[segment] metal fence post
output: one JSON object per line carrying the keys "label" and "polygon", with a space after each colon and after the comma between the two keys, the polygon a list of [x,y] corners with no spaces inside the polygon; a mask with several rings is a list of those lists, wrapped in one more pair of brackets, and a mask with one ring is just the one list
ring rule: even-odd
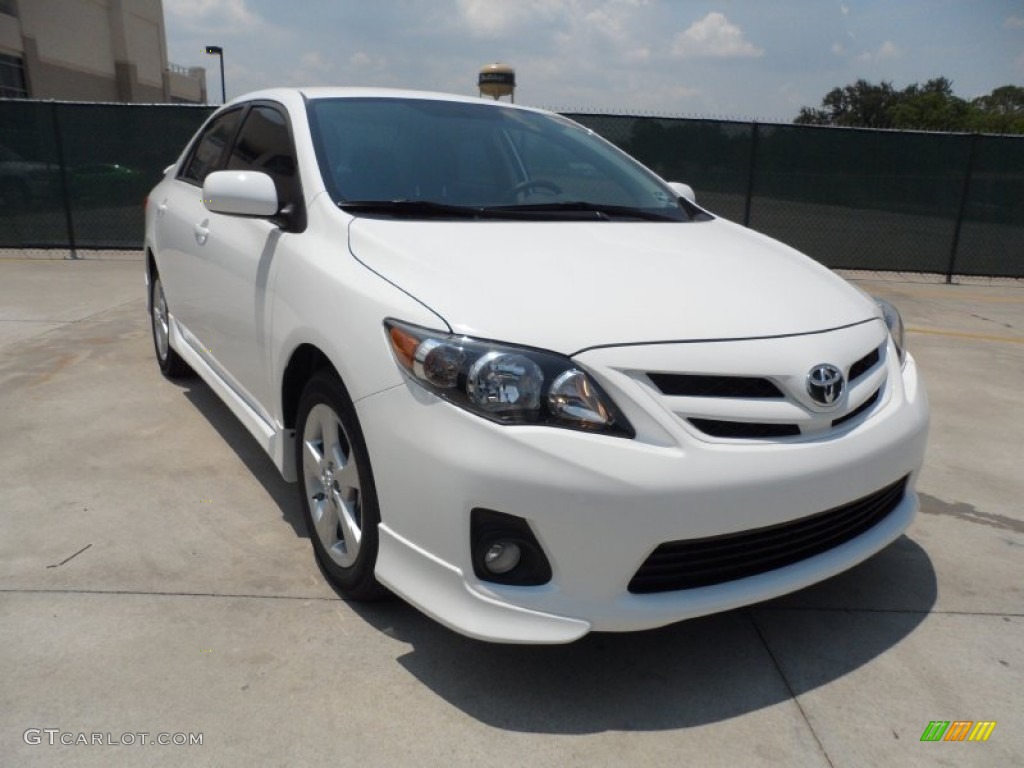
{"label": "metal fence post", "polygon": [[979,135],[976,131],[970,137],[966,166],[957,215],[946,274],[946,283],[951,285],[959,242],[964,214],[969,194],[971,177],[972,178],[976,147]]}
{"label": "metal fence post", "polygon": [[59,122],[59,113],[58,106],[55,101],[51,101],[51,106],[55,145],[60,174],[61,189],[70,251],[70,258],[77,259],[76,243],[71,206],[71,202],[68,179],[68,172]]}
{"label": "metal fence post", "polygon": [[752,199],[755,176],[755,168],[757,156],[758,134],[758,124],[756,121],[752,123],[752,130],[750,154],[746,192],[743,225],[749,228],[750,224]]}

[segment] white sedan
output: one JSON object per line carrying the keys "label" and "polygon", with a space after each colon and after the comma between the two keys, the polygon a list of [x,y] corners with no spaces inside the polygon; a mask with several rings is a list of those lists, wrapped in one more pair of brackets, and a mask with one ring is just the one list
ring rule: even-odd
{"label": "white sedan", "polygon": [[923,461],[928,423],[927,398],[895,309],[862,293],[817,263],[782,244],[705,212],[685,184],[668,183],[584,127],[549,112],[471,98],[406,91],[316,88],[269,90],[236,99],[213,114],[148,197],[145,242],[150,314],[158,363],[171,378],[194,371],[219,395],[298,489],[316,558],[327,577],[348,599],[373,599],[392,591],[457,632],[493,642],[568,643],[590,632],[646,629],[778,596],[845,571],[888,545],[905,531],[919,506],[914,484]]}

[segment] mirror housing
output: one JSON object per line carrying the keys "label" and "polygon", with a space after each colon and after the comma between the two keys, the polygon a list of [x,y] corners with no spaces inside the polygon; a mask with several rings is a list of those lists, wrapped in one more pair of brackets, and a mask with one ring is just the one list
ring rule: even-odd
{"label": "mirror housing", "polygon": [[678,196],[683,198],[694,204],[696,203],[695,194],[693,189],[690,185],[680,182],[669,182],[668,184]]}
{"label": "mirror housing", "polygon": [[273,180],[268,174],[256,171],[216,171],[208,175],[204,181],[202,194],[205,207],[212,212],[231,215],[258,217],[274,217],[279,211],[281,206]]}

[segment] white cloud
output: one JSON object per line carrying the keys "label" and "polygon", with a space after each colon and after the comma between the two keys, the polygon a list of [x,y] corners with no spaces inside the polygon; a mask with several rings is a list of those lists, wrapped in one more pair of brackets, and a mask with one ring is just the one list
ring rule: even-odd
{"label": "white cloud", "polygon": [[866,51],[856,56],[857,60],[865,62],[890,60],[902,57],[904,52],[891,41],[885,41],[877,51]]}
{"label": "white cloud", "polygon": [[651,57],[651,49],[645,46],[623,51],[623,58],[628,62],[632,62],[636,63],[649,61]]}
{"label": "white cloud", "polygon": [[218,36],[236,36],[243,33],[250,33],[267,26],[262,18],[247,7],[246,0],[165,0],[164,5],[165,11],[187,30]]}
{"label": "white cloud", "polygon": [[835,42],[831,47],[831,51],[834,55],[838,56],[842,56],[846,53],[845,48],[841,43]]}
{"label": "white cloud", "polygon": [[310,70],[323,71],[329,69],[330,65],[323,55],[316,51],[311,51],[304,54],[300,60],[300,64],[305,68]]}
{"label": "white cloud", "polygon": [[477,37],[491,38],[504,37],[527,25],[542,22],[550,23],[569,10],[576,3],[567,3],[562,0],[507,0],[503,2],[494,2],[494,0],[457,0],[456,12],[463,23],[468,27],[471,34]]}
{"label": "white cloud", "polygon": [[876,54],[876,58],[883,60],[886,59],[898,58],[903,55],[903,51],[890,41],[885,41]]}
{"label": "white cloud", "polygon": [[789,82],[782,85],[779,89],[779,96],[786,104],[797,109],[807,101],[794,83]]}
{"label": "white cloud", "polygon": [[849,15],[849,7],[841,2],[840,7],[840,11],[843,16],[845,16]]}
{"label": "white cloud", "polygon": [[758,57],[764,54],[763,49],[757,47],[745,39],[743,31],[737,26],[733,24],[721,13],[711,12],[685,30],[676,35],[671,52],[673,56],[684,58],[709,57],[718,58],[743,58]]}
{"label": "white cloud", "polygon": [[1024,28],[1024,17],[1014,16],[1009,16],[1004,21],[1002,27],[1010,29],[1020,29]]}
{"label": "white cloud", "polygon": [[357,68],[366,66],[371,63],[371,59],[370,55],[362,51],[357,51],[351,55],[348,60],[350,66]]}

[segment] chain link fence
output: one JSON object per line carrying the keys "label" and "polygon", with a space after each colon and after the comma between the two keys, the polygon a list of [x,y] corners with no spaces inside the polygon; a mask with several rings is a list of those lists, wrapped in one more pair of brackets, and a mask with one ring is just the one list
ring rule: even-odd
{"label": "chain link fence", "polygon": [[[699,202],[712,212],[784,241],[832,268],[1009,277],[1024,277],[1024,137],[883,131],[693,119],[566,113],[632,154],[666,179],[687,182],[695,188]],[[143,236],[143,199],[213,107],[181,105],[122,105],[0,100],[0,248],[141,248]]]}

